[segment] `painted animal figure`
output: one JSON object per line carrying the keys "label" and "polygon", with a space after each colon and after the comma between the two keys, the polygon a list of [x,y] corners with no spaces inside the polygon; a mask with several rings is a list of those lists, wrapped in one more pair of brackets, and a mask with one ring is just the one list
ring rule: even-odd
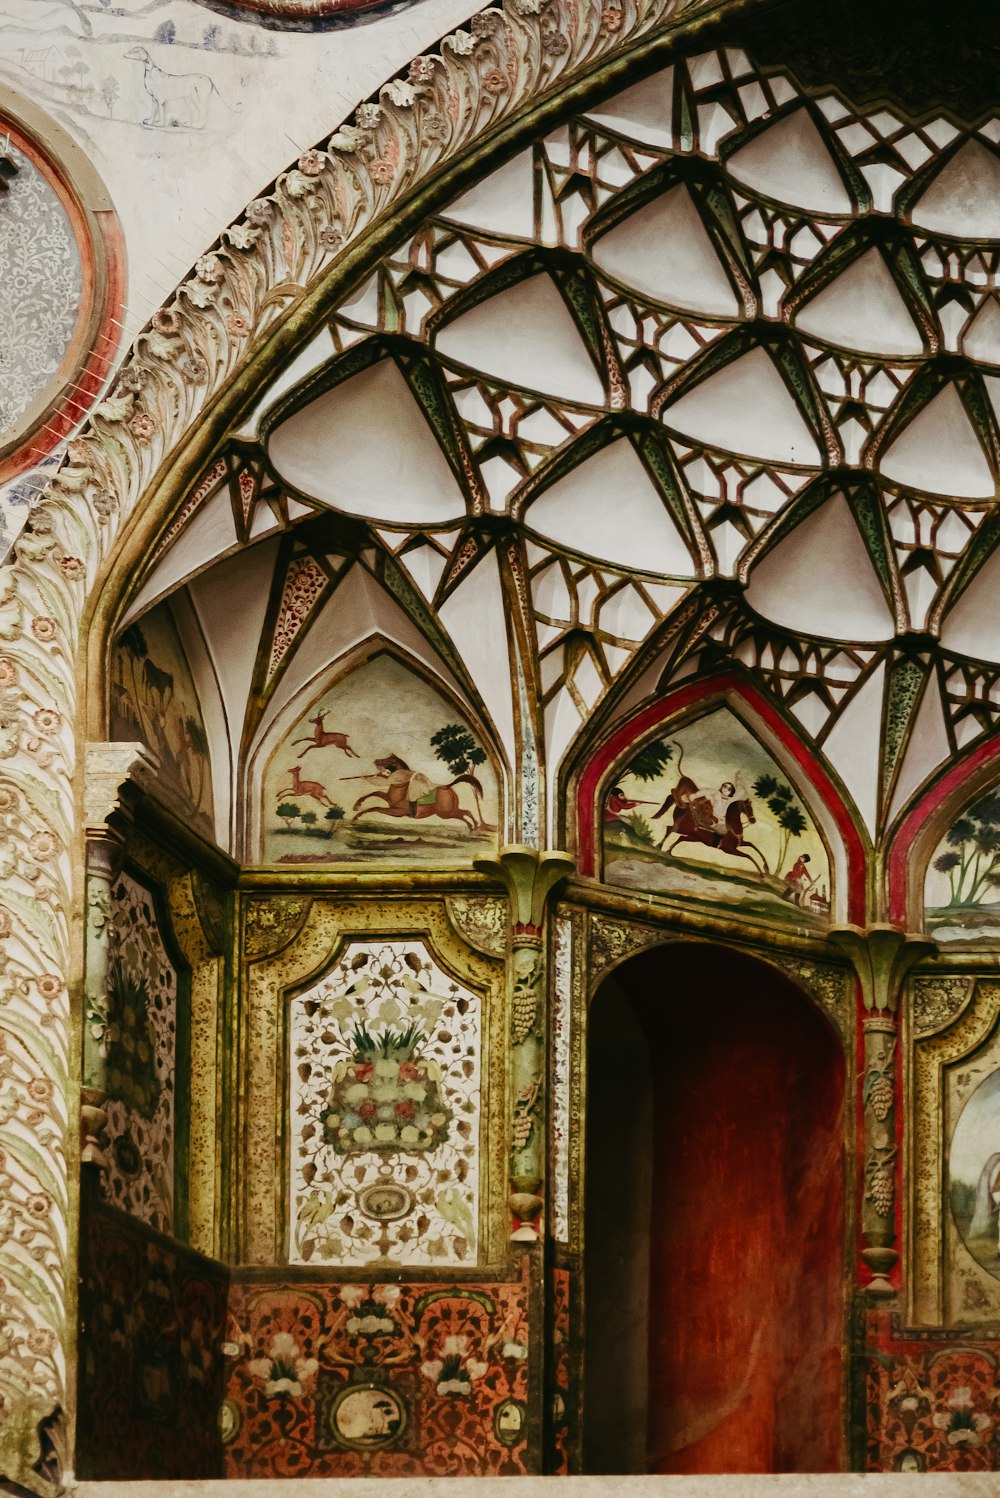
{"label": "painted animal figure", "polygon": [[204,127],[212,93],[217,91],[214,82],[208,75],[195,73],[171,74],[154,63],[148,51],[139,45],[130,49],[124,56],[128,59],[142,62],[144,70],[144,88],[154,104],[151,116],[143,122],[146,126],[163,127],[185,127],[199,130]]}
{"label": "painted animal figure", "polygon": [[[769,871],[765,854],[744,836],[744,822],[751,825],[756,821],[749,798],[736,798],[734,784],[728,781],[721,790],[729,793],[720,819],[711,807],[711,799],[691,778],[681,774],[676,784],[661,806],[653,815],[654,820],[664,816],[673,808],[673,818],[664,833],[659,846],[669,855],[682,842],[693,842],[715,849],[728,855],[747,859],[761,875],[767,875]],[[672,833],[675,840],[668,849],[665,845]],[[681,770],[683,755],[682,749],[677,768]]]}
{"label": "painted animal figure", "polygon": [[301,772],[299,765],[292,765],[288,770],[292,783],[290,787],[279,793],[279,799],[289,795],[294,795],[315,800],[322,805],[333,806],[334,804],[323,785],[316,781],[302,781]]}
{"label": "painted animal figure", "polygon": [[[479,807],[483,791],[481,783],[472,773],[460,774],[447,784],[434,785],[418,772],[413,772],[399,756],[391,755],[383,759],[375,759],[378,777],[364,777],[382,780],[388,788],[367,792],[354,803],[352,821],[371,813],[417,819],[435,816],[440,818],[461,820],[471,832],[486,831],[481,815],[478,821],[470,812],[462,807],[454,787],[465,783],[473,789]],[[385,803],[377,806],[364,804],[373,800]]]}
{"label": "painted animal figure", "polygon": [[158,711],[163,712],[169,704],[174,692],[174,679],[171,673],[156,666],[148,657],[143,663],[142,678],[151,702],[155,697]]}
{"label": "painted animal figure", "polygon": [[346,734],[338,732],[325,730],[323,723],[327,713],[321,712],[309,720],[314,726],[314,733],[309,737],[305,737],[292,741],[292,746],[299,744],[306,744],[298,757],[300,761],[311,748],[333,746],[342,750],[350,757],[361,757],[350,747]]}

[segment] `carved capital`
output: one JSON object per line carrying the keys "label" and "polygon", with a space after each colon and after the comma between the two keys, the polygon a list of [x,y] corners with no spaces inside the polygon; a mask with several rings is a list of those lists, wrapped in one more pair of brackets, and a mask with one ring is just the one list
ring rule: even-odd
{"label": "carved capital", "polygon": [[496,857],[476,860],[475,866],[479,871],[501,879],[506,889],[510,905],[512,945],[534,945],[540,941],[546,901],[553,888],[573,871],[575,861],[563,851],[541,851],[520,845],[511,845],[501,849]]}
{"label": "carved capital", "polygon": [[88,840],[106,839],[111,831],[110,823],[115,814],[126,810],[123,800],[123,790],[130,782],[142,790],[151,787],[159,767],[156,758],[142,742],[88,743],[85,749],[84,803],[84,822]]}
{"label": "carved capital", "polygon": [[937,955],[937,943],[921,935],[903,932],[890,925],[879,924],[864,928],[853,925],[834,926],[829,933],[829,940],[849,956],[860,981],[864,1010],[895,1014],[898,1008],[900,994],[907,974],[917,962]]}

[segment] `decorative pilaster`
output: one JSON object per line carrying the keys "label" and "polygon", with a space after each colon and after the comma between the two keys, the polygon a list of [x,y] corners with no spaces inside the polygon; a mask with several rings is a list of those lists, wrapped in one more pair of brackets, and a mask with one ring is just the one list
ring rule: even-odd
{"label": "decorative pilaster", "polygon": [[511,1240],[530,1244],[538,1240],[542,1207],[545,1153],[544,1102],[546,1013],[545,950],[545,912],[548,895],[573,869],[573,861],[565,852],[542,852],[517,845],[502,848],[496,858],[477,860],[476,868],[501,879],[507,890],[510,912],[508,971],[509,1052],[508,1069],[511,1129],[509,1174],[512,1221]]}
{"label": "decorative pilaster", "polygon": [[864,1190],[860,1223],[865,1245],[861,1256],[873,1275],[865,1288],[869,1296],[884,1297],[897,1293],[887,1278],[898,1260],[895,1221],[895,1186],[899,1162],[896,1135],[899,1000],[907,974],[917,962],[937,954],[936,943],[923,936],[903,932],[889,925],[874,925],[866,929],[849,925],[831,929],[830,940],[849,956],[857,974],[862,992],[864,1052],[862,1090],[864,1126]]}
{"label": "decorative pilaster", "polygon": [[102,1167],[106,1164],[100,1143],[106,1116],[103,1105],[107,1098],[105,1059],[99,1038],[103,1031],[101,1018],[107,1011],[108,928],[112,886],[121,866],[130,818],[124,788],[131,782],[138,790],[150,783],[157,769],[156,761],[141,742],[87,744],[84,785],[84,820],[86,836],[85,1012],[83,1051],[83,1086],[81,1092],[81,1162]]}

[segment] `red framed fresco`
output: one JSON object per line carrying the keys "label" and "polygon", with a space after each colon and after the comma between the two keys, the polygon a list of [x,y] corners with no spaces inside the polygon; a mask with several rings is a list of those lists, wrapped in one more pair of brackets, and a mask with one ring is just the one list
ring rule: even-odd
{"label": "red framed fresco", "polygon": [[583,876],[600,877],[600,836],[603,796],[610,773],[618,767],[628,749],[680,716],[691,719],[693,711],[742,703],[793,765],[800,785],[830,819],[843,847],[847,919],[861,923],[865,917],[866,889],[866,843],[842,793],[814,753],[796,735],[768,698],[737,672],[722,672],[712,677],[679,686],[655,702],[646,705],[620,724],[579,773],[576,792],[578,869]]}

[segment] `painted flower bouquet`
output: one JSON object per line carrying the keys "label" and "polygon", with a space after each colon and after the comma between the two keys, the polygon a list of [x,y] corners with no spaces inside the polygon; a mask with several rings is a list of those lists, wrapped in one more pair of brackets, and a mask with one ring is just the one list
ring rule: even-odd
{"label": "painted flower bouquet", "polygon": [[356,1027],[351,1038],[351,1059],[339,1062],[334,1071],[327,1110],[322,1115],[325,1141],[343,1155],[365,1151],[432,1150],[443,1142],[452,1116],[441,1095],[439,1066],[419,1053],[427,1037],[412,1023],[397,1031],[391,1028],[373,1035],[363,1023]]}

